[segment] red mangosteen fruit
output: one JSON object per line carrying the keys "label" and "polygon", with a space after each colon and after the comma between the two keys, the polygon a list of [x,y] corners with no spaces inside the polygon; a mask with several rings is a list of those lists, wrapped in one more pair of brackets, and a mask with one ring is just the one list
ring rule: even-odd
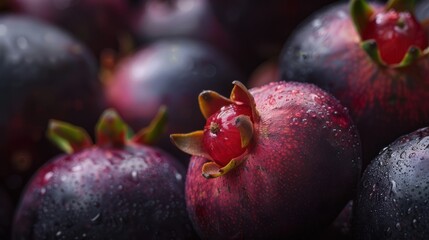
{"label": "red mangosteen fruit", "polygon": [[213,91],[205,90],[199,96],[199,104],[202,114],[207,120],[204,129],[186,134],[172,134],[171,139],[180,150],[193,155],[189,164],[186,183],[186,199],[188,212],[198,234],[203,239],[279,239],[300,237],[316,233],[331,223],[353,195],[360,174],[361,160],[360,142],[357,131],[344,107],[333,97],[312,84],[277,82],[248,90],[243,84],[236,80],[229,99]]}
{"label": "red mangosteen fruit", "polygon": [[425,127],[400,137],[383,150],[366,169],[360,182],[354,207],[353,224],[354,239],[358,240],[369,239],[378,239],[382,240],[387,239],[427,239],[429,235],[429,207],[428,203],[429,193],[429,128]]}
{"label": "red mangosteen fruit", "polygon": [[351,115],[359,130],[363,149],[363,163],[365,167],[377,154],[385,146],[401,135],[427,125],[429,118],[429,106],[423,99],[429,99],[429,59],[427,55],[428,40],[424,25],[417,21],[413,13],[415,1],[403,0],[390,0],[384,6],[376,3],[368,3],[363,0],[351,0],[349,4],[341,3],[329,7],[314,14],[294,32],[286,43],[280,61],[281,75],[284,80],[309,82],[317,85],[337,97],[349,110]]}
{"label": "red mangosteen fruit", "polygon": [[201,42],[183,39],[170,39],[156,42],[144,48],[120,62],[112,77],[105,85],[105,90],[108,104],[117,110],[120,114],[133,128],[148,124],[161,105],[166,105],[169,110],[169,121],[166,133],[160,140],[160,145],[168,151],[188,159],[186,155],[177,150],[170,142],[168,135],[175,132],[185,132],[193,130],[196,126],[204,124],[204,120],[194,102],[200,92],[207,89],[213,89],[225,94],[229,91],[227,87],[231,79],[241,79],[241,74],[225,55],[220,54],[210,46]]}
{"label": "red mangosteen fruit", "polygon": [[13,191],[13,197],[16,198],[29,176],[48,159],[59,153],[43,136],[49,119],[54,118],[66,121],[72,121],[87,129],[92,128],[105,107],[105,103],[100,82],[98,82],[96,61],[89,51],[78,41],[57,28],[28,17],[13,15],[2,15],[0,19],[0,150],[0,182],[8,189]]}
{"label": "red mangosteen fruit", "polygon": [[187,214],[184,195],[185,169],[176,159],[160,149],[146,145],[152,142],[163,128],[165,121],[165,109],[162,109],[150,126],[134,135],[131,130],[113,110],[106,110],[100,119],[96,131],[97,143],[93,144],[86,131],[78,127],[56,120],[50,122],[48,137],[67,153],[59,156],[46,164],[36,173],[24,192],[14,220],[13,231],[13,239],[100,239],[192,239],[196,236]]}

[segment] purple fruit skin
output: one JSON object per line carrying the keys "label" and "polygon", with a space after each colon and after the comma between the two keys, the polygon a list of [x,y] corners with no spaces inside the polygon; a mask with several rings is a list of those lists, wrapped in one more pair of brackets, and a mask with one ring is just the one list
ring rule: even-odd
{"label": "purple fruit skin", "polygon": [[357,199],[355,202],[353,220],[353,227],[354,239],[360,240],[367,239],[413,239],[426,239],[429,235],[429,207],[428,203],[429,195],[429,128],[425,127],[408,134],[400,137],[385,148],[367,168],[364,173],[360,182],[357,193]]}
{"label": "purple fruit skin", "polygon": [[105,107],[105,102],[101,86],[98,80],[96,62],[94,58],[82,44],[61,30],[32,18],[14,15],[2,15],[0,19],[0,53],[0,93],[0,156],[0,183],[10,190],[14,191],[13,197],[16,198],[29,176],[48,159],[59,153],[57,149],[46,139],[44,135],[49,119],[54,118],[65,121],[73,122],[91,131],[101,112]]}
{"label": "purple fruit skin", "polygon": [[195,236],[186,212],[184,194],[185,169],[173,158],[161,150],[152,147],[133,145],[123,149],[104,149],[97,147],[92,147],[70,155],[62,155],[45,164],[35,175],[24,193],[14,219],[13,236],[14,240],[31,239],[44,239],[54,236],[70,239],[80,238],[95,239],[193,239]]}
{"label": "purple fruit skin", "polygon": [[10,0],[12,7],[15,12],[43,20],[59,27],[67,31],[72,34],[87,45],[98,58],[101,52],[106,49],[110,49],[119,50],[121,39],[125,34],[129,34],[128,25],[128,16],[132,13],[130,4],[127,1],[121,0],[38,0]]}

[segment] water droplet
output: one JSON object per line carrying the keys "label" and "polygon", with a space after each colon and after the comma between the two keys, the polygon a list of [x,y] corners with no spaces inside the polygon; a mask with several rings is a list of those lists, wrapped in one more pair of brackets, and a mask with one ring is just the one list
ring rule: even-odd
{"label": "water droplet", "polygon": [[315,28],[316,28],[320,27],[322,25],[322,21],[320,19],[316,19],[312,22],[312,26]]}
{"label": "water droplet", "polygon": [[56,233],[56,236],[60,236],[62,233],[63,232],[59,231]]}
{"label": "water droplet", "polygon": [[386,237],[387,236],[391,236],[392,232],[391,233],[391,229],[392,228],[388,227],[385,232]]}
{"label": "water droplet", "polygon": [[132,171],[131,174],[132,179],[135,181],[137,181],[138,180],[137,175],[137,171]]}
{"label": "water droplet", "polygon": [[120,184],[118,187],[118,190],[122,190],[123,188],[122,184],[121,186]]}
{"label": "water droplet", "polygon": [[397,194],[397,185],[395,181],[393,180],[391,180],[390,183],[391,183],[390,194],[390,195]]}
{"label": "water droplet", "polygon": [[50,171],[46,173],[44,177],[44,180],[47,181],[53,176],[53,173],[54,172]]}
{"label": "water droplet", "polygon": [[40,191],[40,192],[42,195],[46,193],[46,189],[45,188],[41,188]]}
{"label": "water droplet", "polygon": [[175,175],[177,181],[183,180],[182,179],[182,175],[181,174],[176,172]]}
{"label": "water droplet", "polygon": [[83,168],[79,165],[75,165],[77,166],[72,167],[72,171],[75,172],[79,171]]}
{"label": "water droplet", "polygon": [[400,231],[401,231],[401,225],[398,221],[398,224],[397,222],[395,226],[396,228],[397,229]]}
{"label": "water droplet", "polygon": [[411,153],[409,156],[409,158],[414,158],[416,155],[416,153]]}
{"label": "water droplet", "polygon": [[412,221],[412,226],[415,228],[417,228],[417,221],[418,220],[414,219]]}
{"label": "water droplet", "polygon": [[402,153],[401,151],[400,158],[405,158],[406,153],[404,150]]}
{"label": "water droplet", "polygon": [[101,222],[101,213],[97,213],[91,220],[91,222],[95,223],[96,224],[102,223]]}

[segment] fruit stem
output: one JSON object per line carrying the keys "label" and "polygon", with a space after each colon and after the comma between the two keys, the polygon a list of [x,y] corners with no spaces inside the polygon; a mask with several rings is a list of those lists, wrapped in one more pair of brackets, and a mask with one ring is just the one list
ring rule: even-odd
{"label": "fruit stem", "polygon": [[93,144],[91,139],[85,129],[68,123],[56,120],[50,120],[48,127],[47,134],[48,139],[50,139],[55,145],[68,154],[79,151],[85,148],[89,147]]}
{"label": "fruit stem", "polygon": [[356,29],[360,36],[362,35],[362,32],[369,22],[371,17],[374,13],[374,9],[364,0],[351,0],[350,3],[350,9],[351,17]]}

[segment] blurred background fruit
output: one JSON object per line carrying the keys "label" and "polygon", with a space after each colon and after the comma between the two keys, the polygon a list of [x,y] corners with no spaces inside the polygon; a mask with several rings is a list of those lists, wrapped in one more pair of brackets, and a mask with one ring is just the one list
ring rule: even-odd
{"label": "blurred background fruit", "polygon": [[96,63],[93,57],[82,44],[61,30],[28,17],[12,15],[0,16],[0,77],[0,133],[0,184],[12,191],[14,200],[18,197],[21,189],[33,172],[58,151],[45,139],[45,132],[49,118],[72,121],[86,128],[92,129],[97,118],[105,106],[100,84],[98,80]]}
{"label": "blurred background fruit", "polygon": [[114,107],[131,127],[136,128],[147,125],[156,113],[161,105],[167,106],[168,119],[167,130],[160,141],[162,147],[189,161],[189,157],[181,153],[172,145],[168,136],[172,133],[192,131],[197,126],[202,126],[205,121],[196,102],[201,91],[208,89],[213,89],[225,94],[229,92],[232,80],[242,80],[242,75],[236,67],[225,57],[207,44],[185,39],[170,39],[156,42],[141,49],[118,64],[117,70],[105,84],[106,96],[109,106]]}

